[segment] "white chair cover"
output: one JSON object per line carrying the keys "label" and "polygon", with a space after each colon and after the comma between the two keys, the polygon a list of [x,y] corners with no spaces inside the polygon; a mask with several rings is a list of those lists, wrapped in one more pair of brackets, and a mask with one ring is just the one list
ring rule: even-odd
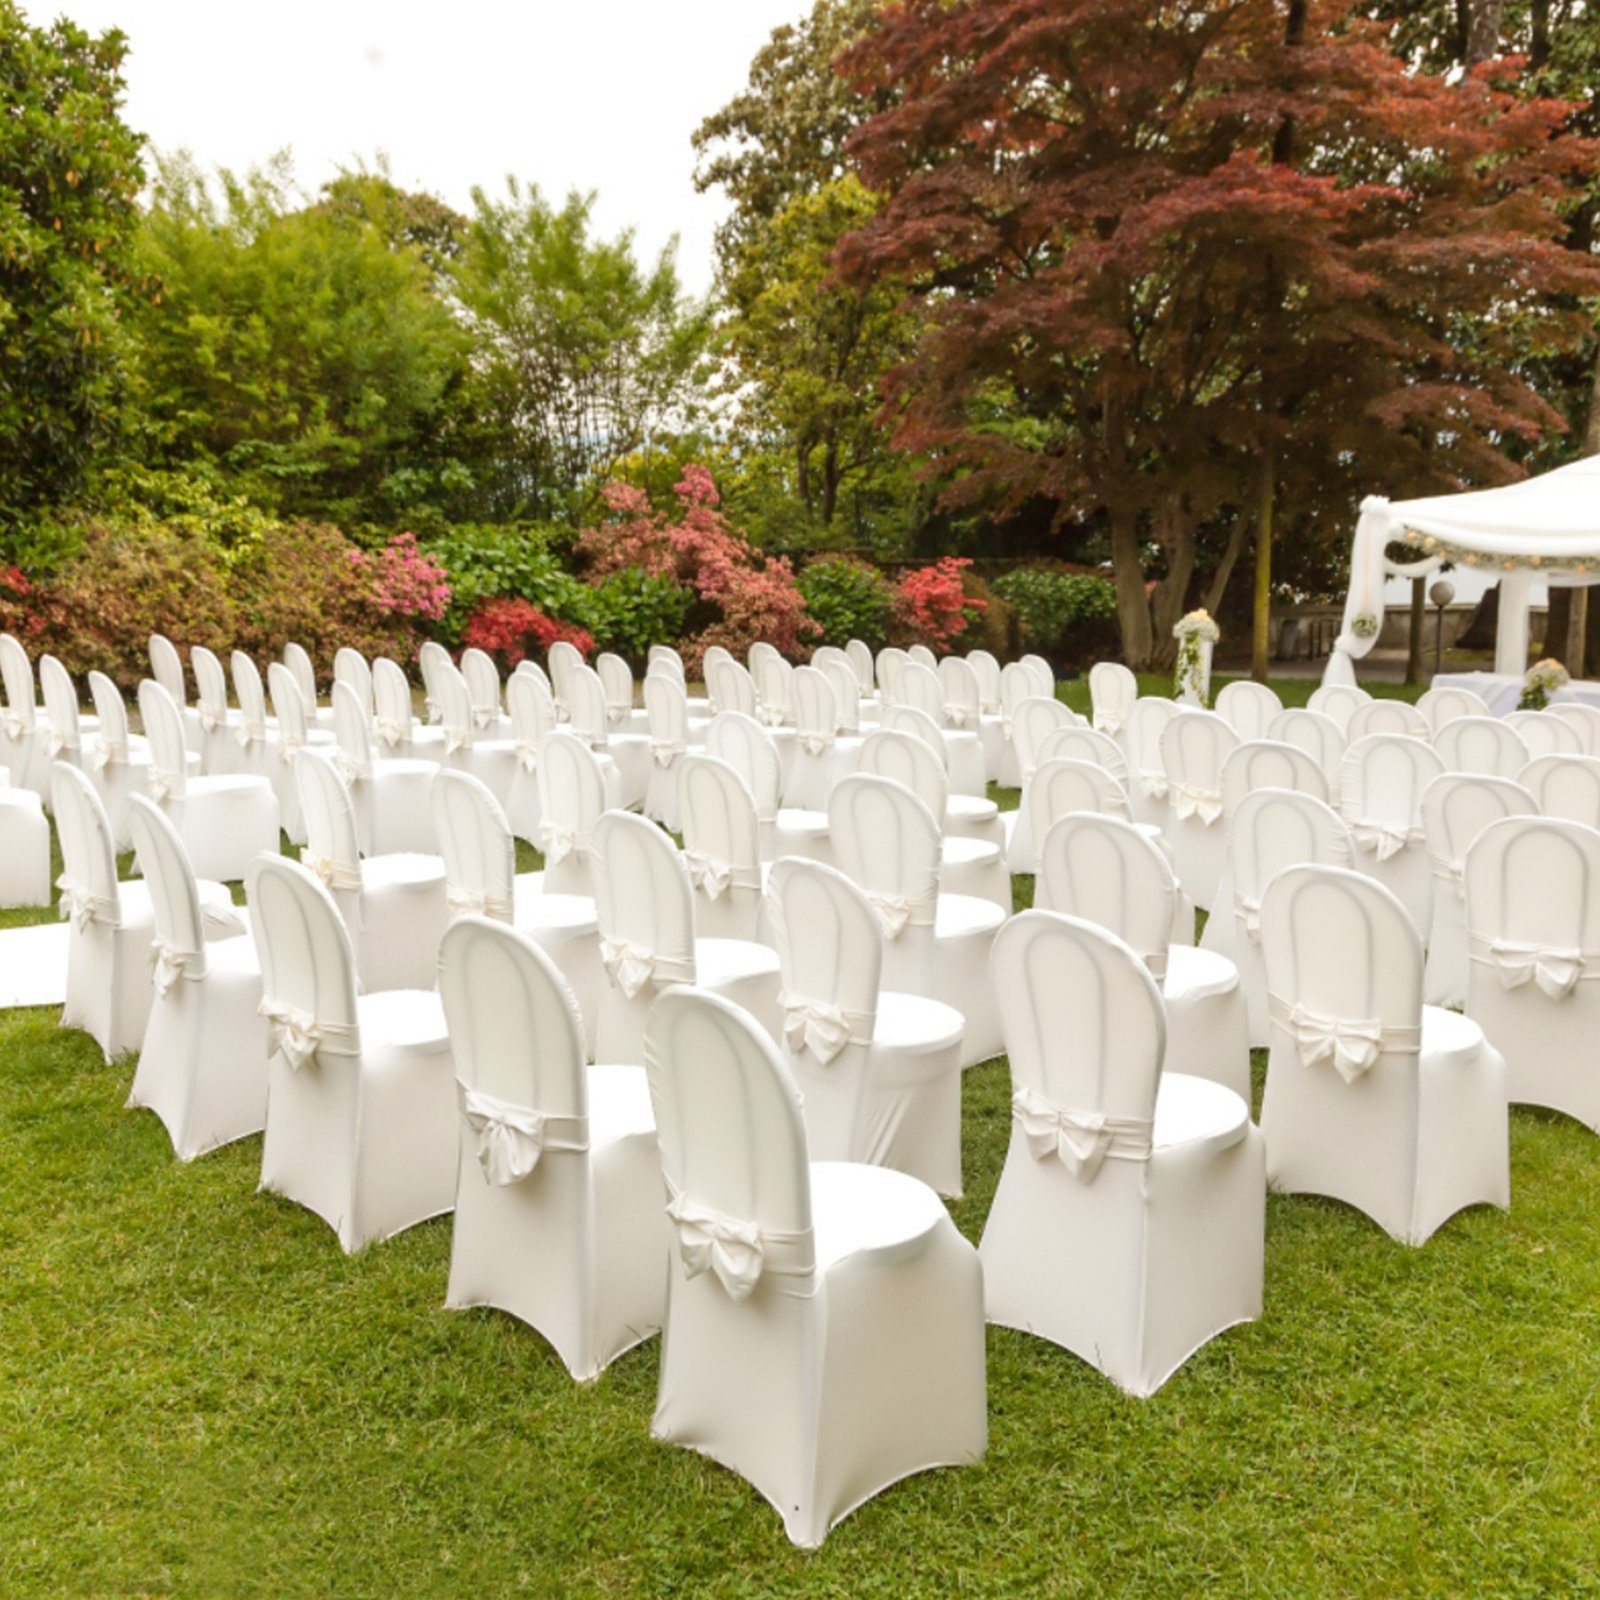
{"label": "white chair cover", "polygon": [[1372,695],[1353,684],[1331,683],[1319,687],[1308,697],[1307,708],[1330,716],[1349,740],[1350,736],[1349,723],[1356,709],[1372,700]]}
{"label": "white chair cover", "polygon": [[544,674],[523,673],[520,669],[509,678],[505,692],[516,764],[504,812],[515,836],[539,848],[541,844],[541,806],[538,776],[539,759],[544,739],[558,727],[558,715],[554,698]]}
{"label": "white chair cover", "polygon": [[729,764],[743,778],[754,798],[762,830],[762,854],[765,861],[791,854],[832,861],[827,813],[797,808],[780,809],[781,761],[770,732],[751,717],[738,712],[718,712],[705,729],[705,753]]}
{"label": "white chair cover", "polygon": [[863,696],[871,696],[877,691],[872,650],[861,639],[852,639],[846,642],[845,652],[857,676]]}
{"label": "white chair cover", "polygon": [[1510,713],[1503,719],[1506,726],[1514,730],[1524,743],[1530,759],[1549,754],[1565,754],[1576,755],[1584,753],[1584,737],[1578,725],[1569,719],[1555,716],[1547,711],[1518,711]]}
{"label": "white chair cover", "polygon": [[469,647],[461,652],[460,669],[467,684],[474,728],[490,736],[504,736],[501,696],[502,692],[499,671],[492,657],[481,649]]}
{"label": "white chair cover", "polygon": [[1340,765],[1347,743],[1343,730],[1338,722],[1325,712],[1301,708],[1290,708],[1280,713],[1269,726],[1268,737],[1273,740],[1293,745],[1308,754],[1319,766],[1327,782],[1330,795],[1337,792]]}
{"label": "white chair cover", "polygon": [[761,856],[761,826],[754,797],[740,773],[726,762],[702,753],[683,756],[677,767],[678,805],[683,841],[683,858],[693,890],[693,922],[697,937],[761,940],[760,914],[765,879]]}
{"label": "white chair cover", "polygon": [[1422,796],[1429,783],[1445,769],[1436,752],[1421,740],[1405,735],[1384,733],[1354,738],[1341,763],[1338,808],[1352,836],[1356,868],[1386,886],[1399,897],[1419,931],[1430,926],[1432,910],[1432,872],[1426,854],[1421,811]]}
{"label": "white chair cover", "polygon": [[1258,741],[1268,738],[1271,725],[1284,708],[1277,694],[1267,686],[1250,680],[1240,680],[1224,685],[1216,696],[1215,710],[1243,741]]}
{"label": "white chair cover", "polygon": [[1262,1141],[1240,1096],[1219,1085],[1162,1068],[1167,1041],[1164,1008],[1155,980],[1137,954],[1113,934],[1088,922],[1032,910],[1012,919],[995,943],[993,967],[1013,1085],[1011,1143],[980,1245],[988,1320],[1043,1337],[1075,1353],[1133,1395],[1152,1395],[1198,1347],[1237,1322],[1260,1317],[1266,1195]]}
{"label": "white chair cover", "polygon": [[1583,702],[1558,700],[1548,708],[1551,714],[1569,723],[1579,735],[1581,753],[1592,756],[1600,756],[1600,708]]}
{"label": "white chair cover", "polygon": [[374,748],[372,721],[347,679],[337,679],[331,693],[336,741],[334,761],[352,796],[361,848],[366,854],[432,853],[437,851],[430,800],[432,782],[440,767],[434,760],[400,757],[380,757]]}
{"label": "white chair cover", "polygon": [[1528,749],[1514,728],[1505,721],[1485,714],[1481,716],[1463,713],[1446,719],[1433,738],[1433,745],[1446,771],[1513,779],[1529,761]]}
{"label": "white chair cover", "polygon": [[697,1450],[736,1470],[779,1512],[792,1542],[814,1548],[849,1511],[902,1477],[932,1466],[976,1460],[986,1445],[982,1287],[979,1263],[930,1189],[904,1173],[852,1163],[810,1162],[798,1088],[770,1042],[736,1007],[712,995],[680,989],[664,994],[651,1017],[646,1059],[673,1235],[659,1389],[652,1434]]}
{"label": "white chair cover", "polygon": [[547,735],[539,748],[537,768],[541,816],[539,840],[547,891],[593,898],[595,892],[591,867],[592,830],[609,804],[605,772],[585,741],[566,730],[556,730]]}
{"label": "white chair cover", "polygon": [[85,746],[84,762],[106,807],[118,848],[131,847],[129,801],[133,795],[146,789],[150,764],[148,740],[131,734],[126,705],[116,684],[103,673],[92,671],[87,676],[99,728]]}
{"label": "white chair cover", "polygon": [[1262,938],[1274,1028],[1260,1123],[1267,1142],[1269,1178],[1276,1190],[1329,1195],[1359,1209],[1402,1243],[1420,1244],[1465,1205],[1509,1203],[1505,1064],[1472,1021],[1422,1004],[1422,945],[1405,907],[1390,891],[1357,872],[1326,866],[1295,866],[1278,873],[1262,898]]}
{"label": "white chair cover", "polygon": [[1486,717],[1490,715],[1489,707],[1481,696],[1466,688],[1447,685],[1428,689],[1416,700],[1417,709],[1427,723],[1431,735],[1436,741],[1440,730],[1453,720],[1463,717]]}
{"label": "white chair cover", "polygon": [[1427,722],[1415,707],[1403,701],[1392,699],[1370,699],[1353,707],[1346,728],[1347,741],[1351,744],[1371,734],[1404,735],[1428,742],[1431,736]]}
{"label": "white chair cover", "polygon": [[1088,679],[1094,729],[1115,740],[1123,733],[1129,713],[1138,697],[1137,678],[1130,669],[1120,663],[1098,662],[1090,667]]}
{"label": "white chair cover", "polygon": [[1180,711],[1176,701],[1161,697],[1141,697],[1130,708],[1122,736],[1128,763],[1129,791],[1134,820],[1142,824],[1155,826],[1165,831],[1169,813],[1168,786],[1161,750],[1161,740],[1167,724]]}
{"label": "white chair cover", "polygon": [[671,831],[678,831],[680,824],[678,801],[680,764],[692,745],[687,694],[681,680],[669,674],[653,672],[644,679],[643,694],[651,756],[650,775],[643,802],[643,813]]}
{"label": "white chair cover", "polygon": [[1222,776],[1224,763],[1241,742],[1230,726],[1215,714],[1197,710],[1181,710],[1168,721],[1160,736],[1160,750],[1167,786],[1168,813],[1166,831],[1180,883],[1198,906],[1210,911],[1216,896],[1226,862],[1226,831]]}
{"label": "white chair cover", "polygon": [[1532,795],[1535,812],[1547,816],[1576,822],[1600,830],[1600,758],[1590,755],[1552,754],[1533,759],[1518,775],[1517,781]]}
{"label": "white chair cover", "polygon": [[463,673],[448,658],[434,661],[432,692],[437,700],[442,731],[443,764],[467,772],[486,784],[503,806],[508,805],[520,760],[514,739],[500,735],[498,722],[493,728],[479,729],[474,714],[470,690]]}

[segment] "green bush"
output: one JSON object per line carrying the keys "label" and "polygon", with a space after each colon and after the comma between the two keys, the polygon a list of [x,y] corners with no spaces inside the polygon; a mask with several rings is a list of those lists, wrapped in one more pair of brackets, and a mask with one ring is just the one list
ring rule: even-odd
{"label": "green bush", "polygon": [[687,589],[662,576],[650,574],[635,566],[612,573],[593,586],[579,585],[586,590],[580,614],[563,614],[592,633],[598,648],[625,656],[638,668],[644,661],[652,644],[679,640],[692,596]]}
{"label": "green bush", "polygon": [[1027,647],[1035,651],[1076,658],[1102,655],[1115,647],[1117,635],[1117,611],[1114,585],[1108,577],[1037,566],[1017,568],[992,581],[992,591],[1013,609]]}
{"label": "green bush", "polygon": [[859,638],[875,650],[886,644],[894,602],[894,588],[875,566],[845,555],[823,555],[812,560],[799,575],[798,584],[811,618],[822,627],[823,643],[842,647],[850,638]]}
{"label": "green bush", "polygon": [[445,642],[454,646],[480,600],[492,598],[522,598],[549,615],[589,627],[587,611],[593,590],[567,570],[559,556],[551,548],[551,530],[539,525],[461,525],[426,542],[425,550],[445,566],[452,592],[450,606],[438,630]]}

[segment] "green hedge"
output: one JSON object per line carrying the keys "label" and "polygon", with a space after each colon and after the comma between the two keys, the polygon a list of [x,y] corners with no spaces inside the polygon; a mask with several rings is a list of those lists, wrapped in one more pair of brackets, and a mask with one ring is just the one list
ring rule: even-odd
{"label": "green hedge", "polygon": [[1115,646],[1117,635],[1116,591],[1110,578],[1049,567],[1020,567],[992,581],[993,592],[1013,607],[1028,649],[1055,655],[1076,657],[1102,654]]}

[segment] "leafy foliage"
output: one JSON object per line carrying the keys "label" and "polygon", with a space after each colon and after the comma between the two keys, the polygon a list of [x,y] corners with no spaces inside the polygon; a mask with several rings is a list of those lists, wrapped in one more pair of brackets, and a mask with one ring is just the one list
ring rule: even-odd
{"label": "leafy foliage", "polygon": [[463,645],[483,650],[494,657],[502,672],[510,672],[523,660],[537,653],[542,654],[556,641],[570,642],[587,656],[595,649],[595,640],[583,630],[553,618],[526,600],[518,598],[492,598],[480,602],[468,620],[462,636]]}
{"label": "leafy foliage", "polygon": [[669,577],[630,566],[617,569],[592,584],[575,612],[599,648],[625,656],[637,667],[645,662],[651,645],[679,638],[693,597],[690,591]]}
{"label": "leafy foliage", "polygon": [[14,0],[0,0],[0,555],[17,553],[14,537],[21,519],[74,493],[98,448],[116,431],[123,346],[117,319],[127,295],[136,196],[143,180],[140,139],[121,118],[126,37],[116,30],[97,37],[64,19],[43,27],[28,24]]}
{"label": "leafy foliage", "polygon": [[915,568],[903,574],[894,589],[895,634],[904,642],[921,642],[938,651],[954,649],[978,624],[989,602],[970,591],[966,576],[973,563],[967,558],[948,556],[931,565]]}
{"label": "leafy foliage", "polygon": [[1115,588],[1107,577],[1044,566],[1018,567],[994,580],[992,591],[1014,609],[1028,648],[1053,655],[1070,654],[1078,659],[1094,659],[1115,643],[1117,616]]}
{"label": "leafy foliage", "polygon": [[842,647],[852,638],[859,638],[876,651],[887,643],[895,605],[895,590],[877,567],[855,558],[837,555],[822,555],[811,560],[800,573],[798,585],[809,615],[821,630],[820,642]]}

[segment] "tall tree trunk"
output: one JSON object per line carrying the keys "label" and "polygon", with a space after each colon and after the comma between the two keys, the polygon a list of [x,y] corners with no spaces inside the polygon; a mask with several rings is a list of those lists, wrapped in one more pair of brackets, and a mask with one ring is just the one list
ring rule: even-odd
{"label": "tall tree trunk", "polygon": [[1530,7],[1530,25],[1531,39],[1529,51],[1529,65],[1536,69],[1543,66],[1550,57],[1550,0],[1532,0]]}
{"label": "tall tree trunk", "polygon": [[1584,439],[1584,453],[1591,455],[1600,455],[1600,348],[1597,348],[1595,366],[1593,371],[1591,397]]}
{"label": "tall tree trunk", "polygon": [[1504,9],[1503,0],[1471,0],[1469,21],[1464,59],[1469,66],[1491,59],[1499,53]]}
{"label": "tall tree trunk", "polygon": [[1127,664],[1136,670],[1151,667],[1153,638],[1150,606],[1141,558],[1138,516],[1123,508],[1111,512],[1113,574],[1124,657]]}
{"label": "tall tree trunk", "polygon": [[1424,667],[1427,580],[1423,575],[1412,579],[1412,587],[1407,664],[1405,682],[1409,685],[1417,685],[1423,682]]}
{"label": "tall tree trunk", "polygon": [[1258,495],[1252,633],[1252,678],[1265,685],[1269,676],[1273,529],[1275,485],[1275,453],[1270,443],[1261,453]]}
{"label": "tall tree trunk", "polygon": [[1545,629],[1541,653],[1545,657],[1553,657],[1567,664],[1571,609],[1571,598],[1574,592],[1571,588],[1552,586],[1548,591]]}
{"label": "tall tree trunk", "polygon": [[1485,591],[1468,626],[1454,644],[1453,648],[1465,650],[1481,650],[1494,648],[1497,636],[1500,590],[1497,582]]}

